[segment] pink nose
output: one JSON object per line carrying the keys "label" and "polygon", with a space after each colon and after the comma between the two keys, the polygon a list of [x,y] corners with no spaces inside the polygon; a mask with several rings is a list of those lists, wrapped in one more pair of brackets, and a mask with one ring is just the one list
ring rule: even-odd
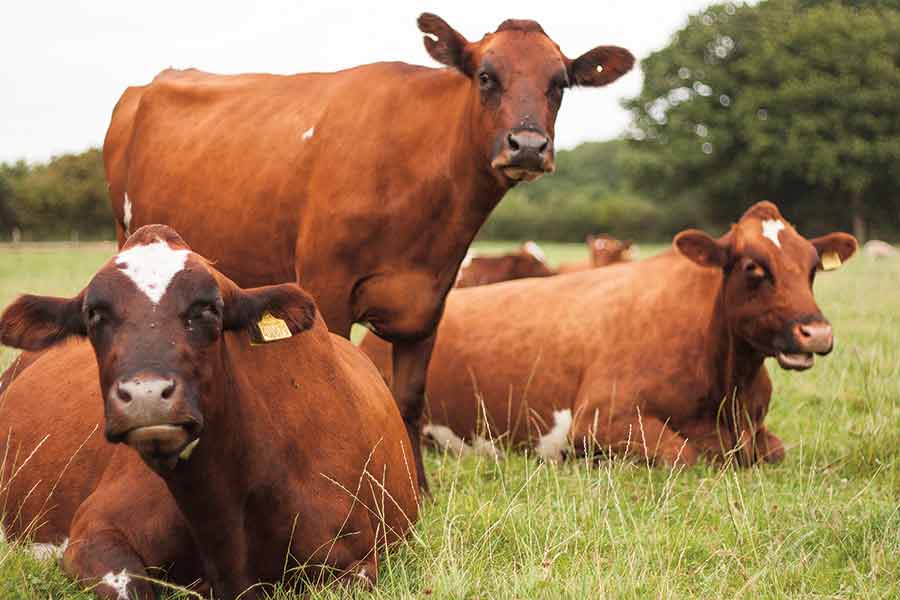
{"label": "pink nose", "polygon": [[803,351],[823,354],[831,351],[833,344],[833,336],[832,327],[826,323],[815,323],[803,324],[801,323],[794,326],[794,338]]}

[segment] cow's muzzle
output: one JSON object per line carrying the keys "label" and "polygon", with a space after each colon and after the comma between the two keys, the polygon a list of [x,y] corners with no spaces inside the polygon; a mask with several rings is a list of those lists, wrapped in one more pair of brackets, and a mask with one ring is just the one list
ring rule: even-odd
{"label": "cow's muzzle", "polygon": [[789,327],[788,334],[789,341],[788,349],[780,351],[776,354],[776,359],[782,368],[792,370],[803,370],[811,368],[815,363],[814,354],[825,355],[832,351],[834,344],[832,326],[823,320],[793,322]]}
{"label": "cow's muzzle", "polygon": [[518,129],[508,132],[501,141],[499,149],[492,161],[491,166],[502,173],[510,182],[532,181],[547,173],[551,173],[555,169],[553,146],[552,140],[546,135],[534,129]]}

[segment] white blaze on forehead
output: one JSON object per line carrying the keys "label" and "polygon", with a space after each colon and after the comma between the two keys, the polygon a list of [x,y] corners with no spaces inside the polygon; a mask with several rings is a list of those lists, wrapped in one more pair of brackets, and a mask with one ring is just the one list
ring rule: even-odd
{"label": "white blaze on forehead", "polygon": [[526,251],[538,260],[542,262],[546,262],[546,256],[543,251],[536,243],[532,241],[528,241],[524,246]]}
{"label": "white blaze on forehead", "polygon": [[109,572],[102,577],[101,583],[113,589],[117,594],[117,600],[129,600],[128,589],[131,579],[126,569],[124,569],[118,573]]}
{"label": "white blaze on forehead", "polygon": [[316,127],[312,126],[302,134],[302,138],[303,140],[307,140],[312,138],[315,132],[315,128]]}
{"label": "white blaze on forehead", "polygon": [[50,543],[34,543],[29,546],[29,552],[36,560],[43,560],[52,559],[56,560],[60,559],[68,546],[69,538],[65,538],[61,544],[57,545]]}
{"label": "white blaze on forehead", "polygon": [[158,304],[175,275],[183,270],[190,251],[185,249],[174,249],[162,240],[158,240],[148,244],[135,246],[119,253],[115,259],[115,264],[154,304]]}
{"label": "white blaze on forehead", "polygon": [[775,219],[762,220],[762,235],[772,241],[780,249],[781,245],[778,235],[781,230],[785,229],[785,225],[781,220]]}
{"label": "white blaze on forehead", "polygon": [[125,236],[131,236],[130,228],[130,224],[132,219],[132,204],[126,191],[124,196],[123,213],[123,222],[125,226]]}
{"label": "white blaze on forehead", "polygon": [[568,436],[572,422],[572,413],[570,409],[554,411],[554,424],[550,431],[540,437],[535,448],[536,453],[545,460],[552,462],[557,462],[561,460],[563,456],[563,450],[568,446]]}

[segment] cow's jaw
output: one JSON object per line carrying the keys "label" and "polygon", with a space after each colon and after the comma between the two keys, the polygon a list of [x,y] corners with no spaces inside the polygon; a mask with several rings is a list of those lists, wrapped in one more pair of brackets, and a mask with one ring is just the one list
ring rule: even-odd
{"label": "cow's jaw", "polygon": [[776,359],[780,367],[787,370],[797,370],[799,371],[806,370],[814,366],[815,358],[813,353],[809,353],[801,352],[797,353],[777,352]]}

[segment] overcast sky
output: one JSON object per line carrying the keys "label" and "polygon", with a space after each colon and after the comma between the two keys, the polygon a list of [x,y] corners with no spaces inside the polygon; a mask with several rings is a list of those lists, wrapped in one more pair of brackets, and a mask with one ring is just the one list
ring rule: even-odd
{"label": "overcast sky", "polygon": [[[102,143],[112,108],[126,85],[145,83],[164,67],[194,67],[219,73],[328,71],[381,60],[399,60],[433,66],[414,21],[421,11],[435,12],[470,40],[476,40],[507,18],[535,18],[572,59],[595,46],[613,44],[629,48],[639,59],[666,45],[673,33],[685,24],[687,17],[711,3],[707,0],[489,1],[411,2],[404,0],[354,2],[285,0],[229,1],[194,0],[139,2],[128,0],[32,0],[5,4],[0,32],[0,162],[18,159],[42,160],[59,153],[79,151]],[[583,141],[608,139],[621,134],[629,118],[618,102],[639,92],[642,80],[638,68],[606,88],[574,90],[566,95],[557,123],[557,147],[569,148]]]}

